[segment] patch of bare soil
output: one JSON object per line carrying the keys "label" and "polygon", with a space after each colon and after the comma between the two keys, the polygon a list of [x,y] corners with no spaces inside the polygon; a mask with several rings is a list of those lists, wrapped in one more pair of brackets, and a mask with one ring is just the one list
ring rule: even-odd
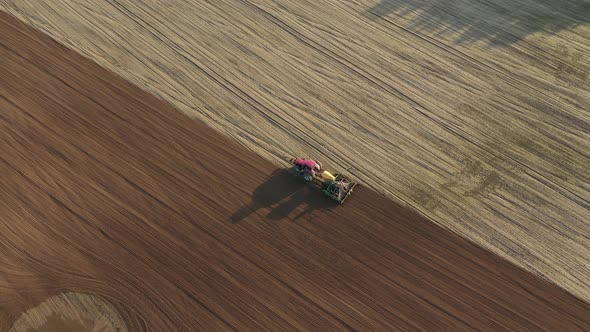
{"label": "patch of bare soil", "polygon": [[[457,331],[490,330],[534,330],[573,331],[590,329],[590,305],[562,289],[515,266],[362,185],[342,207],[327,200],[321,193],[202,123],[190,120],[171,106],[5,14],[0,14],[0,207],[0,331],[8,331],[24,312],[65,289],[103,296],[119,314],[130,331],[226,331],[359,330],[382,331],[408,330]],[[70,324],[74,314],[45,324],[47,328]]]}

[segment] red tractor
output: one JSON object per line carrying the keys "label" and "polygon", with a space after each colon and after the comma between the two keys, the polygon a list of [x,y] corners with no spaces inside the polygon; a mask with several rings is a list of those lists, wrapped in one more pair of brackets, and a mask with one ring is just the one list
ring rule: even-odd
{"label": "red tractor", "polygon": [[331,174],[330,172],[323,170],[320,164],[312,159],[298,158],[291,158],[290,161],[293,165],[292,168],[297,175],[302,176],[305,181],[318,185],[326,196],[342,204],[352,192],[357,183],[353,181],[343,174],[339,173]]}

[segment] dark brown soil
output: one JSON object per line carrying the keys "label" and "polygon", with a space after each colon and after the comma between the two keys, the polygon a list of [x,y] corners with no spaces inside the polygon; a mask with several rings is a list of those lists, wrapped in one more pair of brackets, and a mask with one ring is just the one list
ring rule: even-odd
{"label": "dark brown soil", "polygon": [[371,191],[360,187],[344,206],[334,206],[315,191],[260,158],[121,79],[5,15],[0,15],[0,260],[0,331],[7,330],[23,311],[63,289],[90,292],[106,297],[120,310],[131,331],[260,330],[444,330],[540,330],[569,331],[590,329],[590,306],[558,288],[520,270]]}

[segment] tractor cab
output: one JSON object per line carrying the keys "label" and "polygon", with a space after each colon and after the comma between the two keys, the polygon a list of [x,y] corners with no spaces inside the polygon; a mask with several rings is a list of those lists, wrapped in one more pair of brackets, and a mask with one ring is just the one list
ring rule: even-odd
{"label": "tractor cab", "polygon": [[294,167],[295,173],[303,178],[306,182],[318,185],[324,195],[342,204],[352,192],[357,183],[340,173],[333,174],[322,169],[319,163],[309,159],[293,158],[290,160]]}

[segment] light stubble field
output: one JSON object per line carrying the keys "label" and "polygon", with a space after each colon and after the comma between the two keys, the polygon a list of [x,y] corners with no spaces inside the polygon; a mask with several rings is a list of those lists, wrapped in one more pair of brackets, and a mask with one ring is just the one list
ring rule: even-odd
{"label": "light stubble field", "polygon": [[0,8],[35,26],[71,48],[206,123],[280,166],[285,155],[311,155],[332,168],[356,167],[351,173],[367,185],[411,206],[438,223],[590,301],[590,221],[589,198],[590,169],[588,57],[590,51],[589,2],[585,1],[391,1],[270,1],[266,0],[218,1],[151,1],[1,0]]}

